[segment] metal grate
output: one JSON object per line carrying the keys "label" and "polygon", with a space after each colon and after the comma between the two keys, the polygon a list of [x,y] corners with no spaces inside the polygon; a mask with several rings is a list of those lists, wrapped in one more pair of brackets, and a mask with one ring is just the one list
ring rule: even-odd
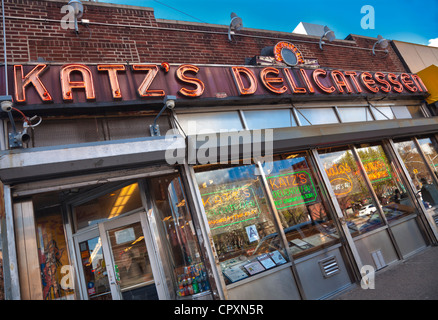
{"label": "metal grate", "polygon": [[433,219],[436,225],[438,226],[438,214],[435,215],[431,217],[433,218]]}
{"label": "metal grate", "polygon": [[335,256],[331,256],[329,257],[319,261],[320,268],[323,275],[326,278],[330,277],[340,272],[339,266],[338,264]]}
{"label": "metal grate", "polygon": [[387,265],[382,254],[381,250],[377,250],[373,252],[371,252],[371,254],[373,259],[376,266],[376,270],[382,269],[383,268],[387,266]]}

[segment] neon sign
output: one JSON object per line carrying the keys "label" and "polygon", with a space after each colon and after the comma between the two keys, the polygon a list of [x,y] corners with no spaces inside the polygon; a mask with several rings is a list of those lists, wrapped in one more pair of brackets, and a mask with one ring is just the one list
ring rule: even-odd
{"label": "neon sign", "polygon": [[315,201],[317,197],[317,193],[311,177],[309,173],[305,171],[300,171],[268,177],[266,177],[270,186],[275,205],[277,209],[283,209]]}
{"label": "neon sign", "polygon": [[369,178],[372,183],[379,182],[385,180],[391,179],[391,174],[389,169],[384,159],[383,158],[379,158],[375,160],[370,160],[366,162],[362,162],[366,172]]}
{"label": "neon sign", "polygon": [[427,88],[416,74],[400,73],[368,72],[280,67],[238,66],[197,66],[189,64],[178,65],[162,64],[103,64],[91,65],[77,64],[55,65],[42,64],[32,65],[13,65],[11,88],[14,102],[23,105],[32,105],[32,109],[49,108],[51,104],[61,108],[74,107],[78,104],[85,104],[97,106],[115,105],[114,102],[126,102],[161,101],[165,95],[175,95],[178,100],[216,99],[231,98],[238,100],[253,96],[263,99],[272,95],[290,98],[296,96],[312,98],[317,95],[338,96],[371,95],[427,95]]}
{"label": "neon sign", "polygon": [[258,218],[261,211],[253,188],[248,185],[239,187],[203,194],[201,196],[208,220],[209,225],[211,230],[225,227]]}

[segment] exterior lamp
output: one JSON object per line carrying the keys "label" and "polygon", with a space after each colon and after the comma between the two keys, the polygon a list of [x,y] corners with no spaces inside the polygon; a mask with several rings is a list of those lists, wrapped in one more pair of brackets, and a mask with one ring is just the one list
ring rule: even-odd
{"label": "exterior lamp", "polygon": [[[382,49],[386,49],[387,48],[389,44],[389,40],[385,39],[380,35],[378,35],[378,41],[375,42],[372,49],[372,54],[375,55],[375,49],[376,45],[379,45]],[[388,53],[388,50],[385,50],[386,53]]]}
{"label": "exterior lamp", "polygon": [[171,110],[174,109],[175,105],[176,96],[171,96],[169,95],[165,97],[164,101],[164,105],[163,107],[155,118],[154,121],[154,122],[150,127],[151,136],[160,136],[161,134],[160,135],[159,125],[156,123],[158,119],[164,111],[167,108]]}
{"label": "exterior lamp", "polygon": [[79,19],[83,16],[84,8],[80,0],[72,0],[68,2],[68,6],[69,4],[74,10],[74,18],[75,32],[78,33],[79,33],[78,26],[78,19]]}
{"label": "exterior lamp", "polygon": [[238,17],[236,13],[232,12],[231,15],[231,20],[228,32],[228,38],[231,43],[232,40],[231,35],[234,35],[236,30],[237,31],[238,31],[242,29],[243,25],[242,19],[239,17]]}
{"label": "exterior lamp", "polygon": [[319,46],[322,51],[323,49],[322,45],[326,43],[323,40],[324,37],[330,42],[334,41],[336,38],[334,33],[331,29],[326,26],[324,28],[324,33],[321,37],[319,42]]}

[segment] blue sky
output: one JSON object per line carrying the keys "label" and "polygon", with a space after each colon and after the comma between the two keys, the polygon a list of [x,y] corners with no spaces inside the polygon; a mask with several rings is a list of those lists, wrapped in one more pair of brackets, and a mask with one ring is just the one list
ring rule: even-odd
{"label": "blue sky", "polygon": [[[106,2],[149,7],[154,8],[156,18],[187,21],[204,22],[225,25],[229,25],[231,12],[235,12],[242,19],[244,27],[277,31],[292,32],[299,22],[306,22],[327,25],[334,31],[337,39],[343,39],[349,34],[357,34],[365,36],[376,37],[380,34],[385,38],[428,45],[430,39],[436,39],[434,45],[438,47],[438,0],[335,0],[320,0],[304,1],[286,0],[280,1],[274,0],[138,0],[100,0],[100,2]],[[363,29],[360,22],[366,13],[361,13],[361,8],[366,5],[374,7],[374,29]]]}

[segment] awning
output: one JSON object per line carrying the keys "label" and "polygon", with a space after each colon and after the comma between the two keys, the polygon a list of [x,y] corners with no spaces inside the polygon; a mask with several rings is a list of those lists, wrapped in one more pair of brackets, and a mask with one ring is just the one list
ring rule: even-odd
{"label": "awning", "polygon": [[426,86],[430,94],[426,99],[427,103],[430,104],[435,102],[438,101],[438,68],[436,65],[432,65],[418,72],[417,73],[417,74],[421,79]]}

